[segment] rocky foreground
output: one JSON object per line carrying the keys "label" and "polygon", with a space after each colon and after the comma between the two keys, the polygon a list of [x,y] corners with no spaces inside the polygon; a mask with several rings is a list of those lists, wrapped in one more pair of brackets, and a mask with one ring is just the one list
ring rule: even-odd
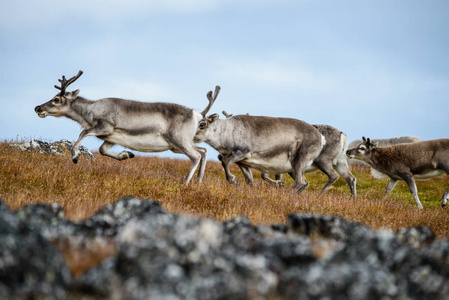
{"label": "rocky foreground", "polygon": [[[157,202],[134,199],[120,199],[115,204],[107,206],[88,219],[77,223],[67,220],[60,205],[30,205],[13,212],[0,200],[0,299],[392,299],[449,299],[449,239],[437,240],[427,227],[404,229],[397,233],[389,231],[374,231],[360,224],[335,217],[292,213],[284,224],[253,226],[246,217],[238,217],[222,223],[214,220],[168,213]],[[102,251],[101,245],[110,250],[103,260],[81,271],[67,263],[72,257],[93,249],[90,256]]]}

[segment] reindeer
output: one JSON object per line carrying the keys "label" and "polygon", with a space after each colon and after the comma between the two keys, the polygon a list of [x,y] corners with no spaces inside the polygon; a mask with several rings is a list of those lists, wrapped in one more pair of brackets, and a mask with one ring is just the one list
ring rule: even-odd
{"label": "reindeer", "polygon": [[[399,137],[388,138],[376,139],[371,139],[372,142],[376,142],[378,143],[378,147],[387,147],[399,144],[408,143],[420,142],[421,140],[420,138],[411,136],[401,136]],[[348,158],[349,164],[352,165],[367,166],[367,164],[359,160],[353,160]],[[354,140],[349,144],[348,149],[351,149],[357,147],[361,142],[362,144],[362,140]],[[378,176],[374,173],[376,173],[373,168],[372,170],[372,176],[374,177]]]}
{"label": "reindeer", "polygon": [[251,167],[262,172],[278,174],[292,172],[295,178],[293,188],[301,192],[309,185],[304,175],[305,171],[319,154],[325,143],[325,139],[315,127],[303,121],[289,118],[278,118],[263,116],[239,115],[224,119],[219,119],[219,114],[212,114],[200,122],[194,140],[196,142],[204,141],[222,154],[222,163],[225,170],[227,180],[235,183],[235,176],[230,173],[229,164],[233,162],[239,165],[248,183],[253,183]]}
{"label": "reindeer", "polygon": [[66,117],[79,123],[84,129],[80,134],[78,139],[74,144],[71,151],[72,162],[77,163],[80,154],[79,147],[82,140],[88,136],[95,136],[105,142],[99,148],[100,154],[119,160],[124,160],[134,157],[134,154],[128,151],[123,151],[117,154],[108,151],[113,145],[118,144],[130,149],[143,152],[159,152],[170,150],[176,153],[184,153],[191,161],[191,166],[184,183],[189,183],[199,164],[198,180],[200,183],[205,172],[207,149],[195,146],[193,140],[198,124],[206,115],[212,106],[220,90],[218,85],[215,89],[215,93],[208,92],[209,105],[201,113],[181,105],[170,103],[151,103],[134,101],[115,98],[106,98],[92,101],[79,96],[79,90],[67,92],[67,87],[78,79],[84,73],[80,70],[77,75],[67,80],[64,75],[59,81],[62,86],[54,86],[61,91],[46,103],[35,107],[35,111],[41,119],[47,116]]}
{"label": "reindeer", "polygon": [[[409,190],[413,196],[419,210],[423,208],[418,196],[415,180],[424,180],[441,176],[445,173],[449,175],[449,139],[441,139],[425,141],[407,144],[401,144],[383,148],[378,147],[377,143],[363,137],[363,142],[356,147],[347,151],[347,157],[362,160],[385,176],[390,178],[385,190],[387,194],[393,190],[399,180],[403,180],[407,183]],[[449,189],[443,194],[441,202],[443,207],[446,205],[449,197]]]}
{"label": "reindeer", "polygon": [[[318,156],[314,161],[312,165],[305,170],[306,173],[315,171],[319,169],[328,176],[328,181],[322,189],[322,193],[326,192],[339,177],[339,173],[341,174],[348,184],[352,195],[356,197],[356,179],[350,171],[346,157],[346,151],[348,148],[348,138],[343,132],[329,125],[314,125],[326,139],[326,143]],[[275,180],[272,180],[266,173],[262,172],[261,178],[273,184],[283,186],[281,179],[281,174],[276,174]],[[225,111],[221,111],[226,118],[229,118],[233,116]],[[223,157],[221,154],[217,157],[223,164]],[[289,171],[289,175],[294,179],[294,173]],[[248,183],[250,179],[245,178]],[[225,170],[228,167],[224,167]]]}

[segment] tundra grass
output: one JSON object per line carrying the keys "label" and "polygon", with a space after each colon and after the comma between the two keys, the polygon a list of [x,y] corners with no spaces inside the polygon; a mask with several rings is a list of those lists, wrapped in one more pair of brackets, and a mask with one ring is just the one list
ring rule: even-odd
{"label": "tundra grass", "polygon": [[236,175],[239,183],[233,186],[227,182],[220,163],[211,161],[207,163],[205,176],[202,183],[198,183],[194,180],[187,186],[182,182],[190,167],[190,161],[182,159],[169,159],[150,156],[140,156],[124,161],[117,161],[94,152],[96,159],[90,160],[81,156],[77,165],[73,164],[69,154],[61,156],[53,156],[11,148],[8,142],[0,142],[0,197],[13,211],[27,204],[42,203],[57,203],[62,206],[67,217],[72,220],[81,220],[89,217],[98,210],[122,197],[132,197],[157,200],[166,210],[173,213],[188,214],[212,218],[222,221],[240,215],[246,215],[254,225],[265,224],[284,223],[290,213],[304,213],[334,215],[364,224],[375,229],[390,229],[397,232],[400,228],[424,225],[432,229],[439,238],[449,236],[449,208],[442,208],[440,204],[441,196],[449,186],[449,176],[416,183],[424,210],[418,210],[415,203],[404,182],[400,182],[389,196],[383,195],[387,179],[379,180],[372,178],[367,167],[356,167],[351,170],[357,179],[358,198],[351,197],[348,186],[343,179],[339,179],[326,194],[321,195],[320,190],[327,180],[326,176],[318,171],[306,174],[310,186],[300,194],[291,189],[294,180],[285,175],[283,179],[287,187],[276,187],[262,180],[259,172],[254,172],[255,183],[251,186],[246,184],[242,174],[235,165],[231,166],[231,172]]}

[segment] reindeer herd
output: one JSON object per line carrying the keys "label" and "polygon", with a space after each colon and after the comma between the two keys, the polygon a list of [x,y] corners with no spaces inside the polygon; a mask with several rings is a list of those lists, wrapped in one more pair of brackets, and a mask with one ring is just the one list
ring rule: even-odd
{"label": "reindeer herd", "polygon": [[[348,150],[348,138],[343,132],[329,125],[312,125],[298,119],[245,115],[229,115],[224,111],[225,119],[220,119],[218,114],[207,115],[220,92],[220,86],[207,93],[208,105],[201,113],[181,105],[161,102],[151,103],[112,98],[106,98],[93,101],[79,96],[79,90],[67,92],[67,87],[78,79],[84,73],[80,70],[77,75],[67,80],[64,75],[59,81],[61,86],[54,86],[61,91],[47,102],[34,108],[40,118],[48,116],[69,118],[79,123],[83,128],[71,151],[71,157],[74,164],[78,162],[80,144],[86,136],[95,136],[105,142],[98,148],[101,154],[119,160],[125,160],[135,156],[127,150],[117,154],[108,151],[115,143],[136,151],[147,152],[159,152],[170,150],[176,153],[184,153],[191,161],[191,166],[184,183],[189,183],[198,167],[198,182],[201,182],[205,172],[207,150],[195,144],[205,142],[218,151],[228,181],[234,183],[237,181],[228,168],[231,163],[238,164],[248,184],[252,184],[253,180],[252,169],[260,170],[262,178],[274,184],[282,185],[281,174],[288,173],[294,180],[293,188],[300,192],[308,186],[304,173],[318,169],[327,175],[328,181],[322,189],[325,193],[341,174],[348,184],[352,195],[356,196],[356,178],[351,174],[347,158],[361,160],[376,170],[375,175],[390,178],[385,190],[387,194],[393,189],[399,180],[404,180],[413,196],[418,208],[422,208],[417,192],[415,180],[422,180],[449,174],[449,139],[442,139],[426,141],[406,140],[390,140],[391,145],[382,145],[380,141],[373,141],[364,138]],[[449,188],[443,195],[441,202],[444,207],[449,197]],[[275,180],[271,179],[267,174],[275,174]]]}

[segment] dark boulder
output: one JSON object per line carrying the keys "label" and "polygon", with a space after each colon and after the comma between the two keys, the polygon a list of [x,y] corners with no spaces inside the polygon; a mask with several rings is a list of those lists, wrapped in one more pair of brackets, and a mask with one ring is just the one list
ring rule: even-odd
{"label": "dark boulder", "polygon": [[[66,289],[71,280],[70,273],[61,254],[51,243],[32,227],[7,210],[2,209],[0,212],[0,299],[65,299],[66,295]],[[4,207],[4,203],[0,200],[0,207]]]}
{"label": "dark boulder", "polygon": [[[12,213],[0,200],[0,298],[67,299],[308,299],[446,299],[449,292],[449,239],[436,239],[432,231],[425,227],[404,228],[396,233],[385,230],[377,231],[360,224],[332,216],[291,214],[285,224],[254,226],[246,216],[239,216],[223,222],[193,216],[177,215],[166,212],[157,202],[134,199],[122,199],[103,208],[90,218],[81,222],[72,222],[66,219],[60,205],[28,205]],[[99,262],[72,276],[63,260],[61,245],[81,251],[92,253],[103,244],[113,249]]]}

